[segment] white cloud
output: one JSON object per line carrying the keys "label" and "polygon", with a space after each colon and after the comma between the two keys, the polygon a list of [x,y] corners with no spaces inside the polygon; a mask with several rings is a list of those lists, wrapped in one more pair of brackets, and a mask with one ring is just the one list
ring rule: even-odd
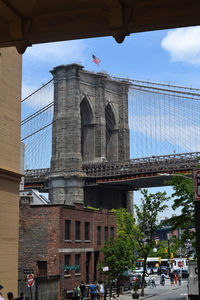
{"label": "white cloud", "polygon": [[56,64],[60,63],[62,64],[69,63],[73,61],[80,62],[84,61],[84,52],[86,48],[86,44],[84,41],[76,40],[78,41],[74,41],[58,42],[41,44],[35,45],[27,49],[24,55],[24,60],[29,59],[33,61],[44,62],[42,63],[49,62]]}
{"label": "white cloud", "polygon": [[[86,42],[83,40],[78,40],[74,41],[58,42],[50,43],[33,45],[32,47],[28,48],[23,56],[23,72],[22,95],[22,100],[36,90],[52,78],[51,74],[48,72],[52,69],[57,65],[74,63],[78,63],[83,65],[88,51]],[[41,89],[38,93],[30,98],[27,104],[32,107],[37,107],[39,108],[47,104],[52,101],[53,95],[53,90],[52,86],[49,88],[45,88]]]}
{"label": "white cloud", "polygon": [[171,61],[178,61],[187,63],[192,64],[200,65],[200,25],[195,27],[181,28],[173,30],[168,31],[167,35],[164,38],[161,43],[162,48],[169,52],[171,59]]}

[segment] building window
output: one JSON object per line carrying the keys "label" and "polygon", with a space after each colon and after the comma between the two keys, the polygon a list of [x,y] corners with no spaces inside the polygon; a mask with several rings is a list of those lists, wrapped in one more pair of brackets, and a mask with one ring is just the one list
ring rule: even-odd
{"label": "building window", "polygon": [[[68,253],[67,256],[66,254],[64,258],[65,260],[65,267],[69,266],[70,264],[70,256]],[[66,269],[64,269],[64,275],[66,275],[70,273],[70,271]]]}
{"label": "building window", "polygon": [[114,239],[114,227],[111,227],[110,230],[110,238],[113,239]]}
{"label": "building window", "polygon": [[37,261],[38,272],[38,276],[47,276],[47,261]]}
{"label": "building window", "polygon": [[69,220],[65,220],[65,240],[70,240],[70,227],[71,221]]}
{"label": "building window", "polygon": [[80,224],[81,222],[80,221],[76,221],[75,224],[75,240],[80,240]]}
{"label": "building window", "polygon": [[97,243],[100,244],[101,244],[101,227],[99,226],[97,226]]}
{"label": "building window", "polygon": [[89,234],[89,225],[90,223],[89,222],[85,222],[85,240],[89,240],[90,239]]}
{"label": "building window", "polygon": [[106,242],[108,239],[108,227],[107,226],[103,229],[105,230],[104,233],[104,238]]}
{"label": "building window", "polygon": [[76,254],[75,257],[75,264],[77,267],[77,269],[75,269],[75,273],[80,273],[80,254]]}

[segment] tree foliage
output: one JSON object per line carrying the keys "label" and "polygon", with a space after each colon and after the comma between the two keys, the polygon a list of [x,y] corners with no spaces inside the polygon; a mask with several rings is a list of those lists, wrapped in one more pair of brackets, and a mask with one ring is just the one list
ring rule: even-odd
{"label": "tree foliage", "polygon": [[138,229],[136,232],[135,237],[138,247],[139,252],[141,256],[144,260],[144,266],[143,273],[142,288],[141,295],[144,296],[144,280],[146,269],[146,264],[147,258],[150,252],[154,245],[154,233],[160,226],[157,219],[159,213],[164,211],[167,206],[165,202],[170,199],[166,196],[166,192],[158,192],[154,194],[148,194],[148,192],[145,188],[142,192],[143,198],[141,199],[142,203],[140,207],[136,205],[135,206],[137,221],[137,225]]}
{"label": "tree foliage", "polygon": [[[155,248],[157,248],[157,252],[154,252],[152,248],[150,251],[149,256],[152,257],[160,257],[164,259],[168,259],[169,258],[168,247],[168,240],[163,240],[158,242],[160,243],[157,245],[155,245]],[[180,254],[181,242],[176,236],[172,236],[172,238],[170,241],[170,252],[171,254],[172,252],[174,257],[178,257]]]}
{"label": "tree foliage", "polygon": [[[172,195],[174,202],[172,206],[174,210],[180,207],[181,211],[181,214],[177,216],[173,216],[164,223],[166,223],[171,226],[171,231],[178,229],[182,229],[180,244],[180,246],[186,253],[186,247],[189,240],[193,245],[193,249],[195,249],[195,232],[191,229],[195,227],[195,219],[194,200],[193,179],[185,176],[176,175],[171,178],[166,184],[173,186],[174,193]],[[174,242],[178,242],[175,240],[174,238]]]}
{"label": "tree foliage", "polygon": [[144,259],[144,265],[143,282],[141,295],[145,294],[144,293],[144,280],[146,268],[146,262],[148,255],[154,244],[153,236],[156,230],[159,226],[157,222],[158,213],[162,212],[166,207],[163,203],[168,200],[165,192],[163,193],[149,194],[145,188],[142,192],[143,197],[142,199],[142,203],[140,207],[135,205],[137,223],[133,216],[125,209],[120,209],[115,211],[117,222],[117,234],[120,239],[126,240],[126,243],[131,247],[133,252],[138,254],[138,256]]}
{"label": "tree foliage", "polygon": [[113,280],[119,277],[126,268],[130,268],[132,266],[133,254],[129,245],[125,239],[117,238],[117,240],[116,241],[112,240],[106,241],[102,250],[104,254],[104,265],[109,267],[109,280]]}

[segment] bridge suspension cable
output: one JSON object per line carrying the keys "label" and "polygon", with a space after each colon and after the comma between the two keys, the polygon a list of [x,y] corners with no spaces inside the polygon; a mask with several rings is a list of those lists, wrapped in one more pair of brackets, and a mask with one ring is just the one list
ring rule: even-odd
{"label": "bridge suspension cable", "polygon": [[131,144],[131,158],[138,157],[156,155],[162,155],[176,153],[199,151],[200,147],[199,139],[200,137],[200,123],[199,119],[200,107],[200,102],[194,97],[199,94],[191,92],[186,92],[174,94],[165,89],[163,93],[159,91],[161,89],[151,89],[136,88],[134,85],[130,87],[129,94],[129,120]]}
{"label": "bridge suspension cable", "polygon": [[[111,79],[128,82],[130,84],[129,91],[128,112],[130,132],[130,148],[131,158],[143,157],[155,155],[163,155],[188,152],[198,152],[200,149],[200,120],[199,116],[200,110],[200,89],[175,85],[160,83],[110,76]],[[52,136],[53,106],[53,80],[51,80],[22,100],[21,140],[26,144],[25,159],[25,167],[29,169],[42,168],[50,167]],[[106,118],[106,125],[107,139],[109,140],[115,128],[115,120],[114,116],[117,116],[117,108],[112,105],[105,110]]]}
{"label": "bridge suspension cable", "polygon": [[22,110],[21,133],[21,140],[25,145],[25,168],[28,169],[33,168],[50,167],[51,148],[52,132],[53,108],[53,80],[50,80],[45,84],[27,97],[22,100]]}

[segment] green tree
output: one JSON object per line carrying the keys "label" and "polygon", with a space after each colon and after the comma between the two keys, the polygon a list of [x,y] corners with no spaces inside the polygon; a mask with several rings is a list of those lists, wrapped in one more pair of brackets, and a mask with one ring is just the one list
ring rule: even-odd
{"label": "green tree", "polygon": [[163,203],[170,199],[166,196],[166,192],[158,192],[154,194],[148,194],[148,192],[145,188],[142,192],[143,197],[141,200],[142,202],[140,206],[135,205],[135,208],[137,220],[137,225],[138,229],[135,233],[135,238],[137,242],[139,252],[141,256],[144,260],[144,267],[143,272],[142,285],[141,296],[145,295],[144,294],[144,280],[146,271],[147,263],[147,258],[151,250],[155,244],[153,237],[155,232],[160,226],[157,219],[160,212],[164,212],[162,211],[168,206]]}
{"label": "green tree", "polygon": [[[154,252],[152,248],[150,251],[149,256],[152,257],[160,257],[166,259],[170,258],[169,257],[168,248],[168,241],[166,240],[161,240],[163,241],[159,241],[159,243],[157,247],[155,244],[155,248],[157,248],[157,251],[158,252]],[[174,257],[177,257],[179,255],[179,251],[181,247],[181,242],[176,236],[172,236],[172,238],[170,240],[170,252],[173,253]]]}
{"label": "green tree", "polygon": [[[188,252],[186,248],[189,240],[193,245],[193,249],[195,249],[195,243],[196,245],[195,236],[195,232],[190,229],[195,227],[195,218],[194,201],[193,178],[189,178],[185,176],[179,175],[174,175],[171,180],[167,181],[167,184],[173,186],[174,193],[172,195],[174,202],[172,206],[173,209],[181,208],[181,214],[177,216],[173,216],[164,223],[166,223],[171,226],[171,230],[172,232],[177,229],[182,229],[181,238],[179,242],[179,247],[181,247],[184,252]],[[174,243],[176,242],[178,243],[177,239],[174,238]]]}
{"label": "green tree", "polygon": [[[119,286],[120,282],[120,277],[125,269],[131,267],[132,265],[133,257],[133,253],[131,249],[127,243],[126,239],[117,238],[117,240],[115,241],[111,239],[105,242],[104,246],[101,250],[104,254],[104,259],[103,263],[101,263],[99,267],[102,268],[103,265],[108,267],[109,268],[108,275],[108,281],[109,283],[113,281],[115,279],[117,279],[117,286]],[[118,291],[119,293],[119,288]]]}
{"label": "green tree", "polygon": [[126,208],[122,208],[120,209],[114,210],[116,218],[117,228],[117,235],[118,239],[124,240],[129,248],[131,249],[132,253],[132,269],[136,259],[133,253],[137,252],[137,242],[135,238],[135,233],[137,232],[138,228],[136,224],[135,225],[135,220],[132,214],[125,209]]}
{"label": "green tree", "polygon": [[132,215],[124,209],[120,209],[115,212],[117,221],[117,233],[119,238],[123,238],[131,248],[133,252],[138,252],[140,257],[144,259],[144,266],[142,282],[142,288],[141,295],[144,295],[144,281],[146,269],[146,261],[151,249],[153,248],[155,242],[153,236],[155,232],[159,227],[157,221],[158,213],[163,212],[166,207],[163,203],[169,199],[166,195],[166,192],[162,193],[158,192],[155,194],[149,194],[145,188],[142,192],[143,197],[142,199],[142,203],[140,207],[135,205],[136,216],[137,220],[137,223]]}
{"label": "green tree", "polygon": [[[162,240],[164,241],[159,241],[159,244],[158,245],[154,244],[152,249],[150,250],[149,255],[151,257],[155,257],[168,258],[168,241],[166,240]],[[157,250],[157,252],[155,252],[154,253],[153,248],[156,248]]]}

